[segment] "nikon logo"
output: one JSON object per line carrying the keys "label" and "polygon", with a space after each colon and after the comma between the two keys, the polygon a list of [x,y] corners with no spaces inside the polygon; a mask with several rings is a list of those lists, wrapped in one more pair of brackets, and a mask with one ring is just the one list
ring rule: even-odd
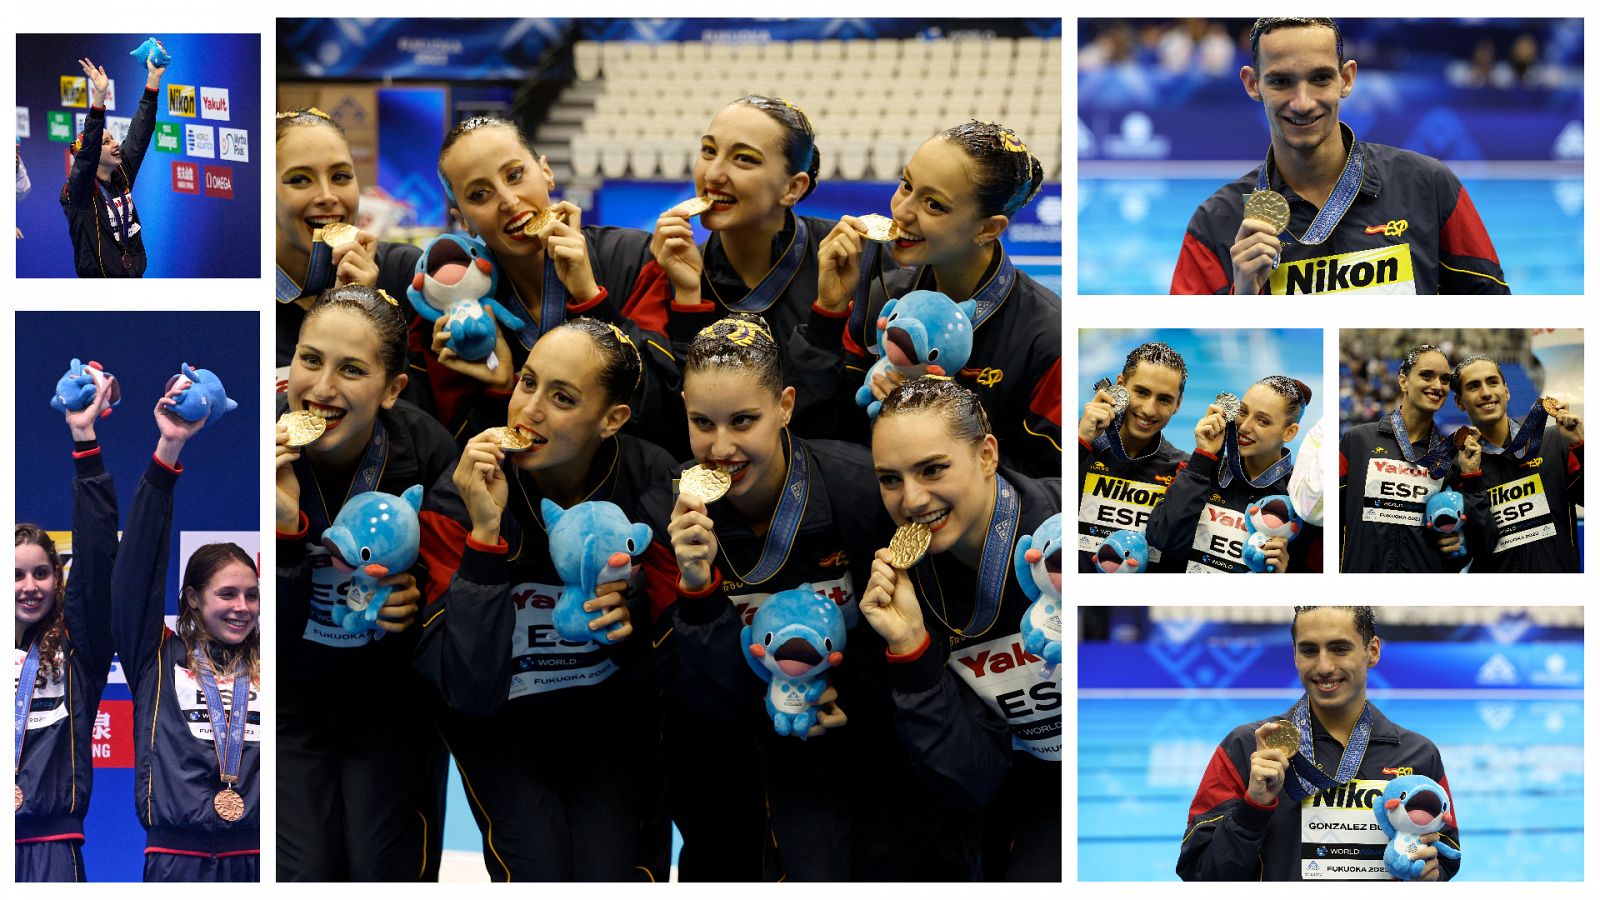
{"label": "nikon logo", "polygon": [[167,89],[168,99],[168,110],[170,115],[192,118],[196,116],[196,95],[194,86],[175,84],[169,84]]}
{"label": "nikon logo", "polygon": [[1094,478],[1089,488],[1089,493],[1093,496],[1115,501],[1146,506],[1155,506],[1163,497],[1165,491],[1152,489],[1149,485],[1110,477],[1100,476]]}
{"label": "nikon logo", "polygon": [[1409,244],[1398,244],[1355,253],[1285,262],[1270,275],[1273,294],[1294,295],[1357,292],[1415,294],[1415,286]]}

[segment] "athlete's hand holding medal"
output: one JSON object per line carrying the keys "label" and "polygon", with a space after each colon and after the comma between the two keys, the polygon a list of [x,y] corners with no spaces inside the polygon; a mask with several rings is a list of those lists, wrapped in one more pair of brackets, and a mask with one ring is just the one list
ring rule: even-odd
{"label": "athlete's hand holding medal", "polygon": [[[544,213],[551,215],[551,221],[543,222],[543,215],[534,221],[545,225],[538,236],[542,239],[547,256],[554,262],[556,275],[576,303],[592,299],[599,291],[589,256],[587,243],[581,231],[582,209],[569,201],[563,200],[549,207]],[[553,323],[544,323],[546,327],[553,327]]]}
{"label": "athlete's hand holding medal", "polygon": [[1457,452],[1457,463],[1462,475],[1478,475],[1481,470],[1482,449],[1480,441],[1481,434],[1476,428],[1469,426],[1461,426],[1451,436]]}
{"label": "athlete's hand holding medal", "polygon": [[379,271],[375,258],[378,241],[377,236],[347,223],[336,223],[320,229],[320,239],[331,247],[331,263],[335,271],[335,286],[355,284],[376,288]]}
{"label": "athlete's hand holding medal", "polygon": [[1561,432],[1571,445],[1583,442],[1583,426],[1581,417],[1571,412],[1565,402],[1548,397],[1541,400],[1548,414],[1555,419]]}
{"label": "athlete's hand holding medal", "polygon": [[1286,199],[1273,191],[1257,191],[1247,197],[1242,221],[1231,249],[1234,294],[1258,295],[1276,266],[1282,250],[1282,242],[1278,236],[1287,228],[1289,221],[1289,210]]}
{"label": "athlete's hand holding medal", "polygon": [[703,198],[694,198],[659,215],[650,246],[652,256],[665,272],[674,287],[677,302],[683,304],[697,304],[700,299],[700,290],[704,261],[695,242],[690,217],[710,206],[698,202]]}
{"label": "athlete's hand holding medal", "polygon": [[[861,260],[864,249],[864,241],[872,239],[868,223],[859,217],[846,215],[819,244],[818,259],[818,302],[821,307],[835,313],[844,311],[855,296],[861,276]],[[883,219],[882,215],[868,219]]]}
{"label": "athlete's hand holding medal", "polygon": [[712,565],[719,547],[714,528],[714,521],[709,517],[706,500],[694,489],[681,489],[671,513],[668,532],[680,571],[679,586],[682,591],[697,592],[703,590],[710,584],[712,577]]}
{"label": "athlete's hand holding medal", "polygon": [[499,544],[501,522],[508,500],[509,483],[501,466],[507,451],[504,438],[507,431],[517,432],[504,426],[485,430],[469,440],[453,473],[452,480],[466,507],[472,524],[471,539],[476,543],[492,546]]}
{"label": "athlete's hand holding medal", "polygon": [[1126,408],[1126,394],[1124,389],[1120,405],[1113,389],[1121,386],[1110,385],[1105,387],[1097,387],[1094,396],[1085,404],[1079,424],[1079,439],[1092,444],[1114,420],[1121,410]]}
{"label": "athlete's hand holding medal", "polygon": [[1262,724],[1255,732],[1256,748],[1251,756],[1247,798],[1257,806],[1272,806],[1285,785],[1291,755],[1297,751],[1299,740],[1298,727],[1284,719]]}
{"label": "athlete's hand holding medal", "polygon": [[911,560],[904,568],[895,566],[895,562],[905,562],[905,558],[897,559],[892,548],[880,548],[875,555],[867,587],[859,602],[860,610],[876,633],[884,639],[891,654],[906,655],[919,649],[928,637],[921,609],[913,585],[905,570],[917,560]]}
{"label": "athlete's hand holding medal", "polygon": [[1196,424],[1195,432],[1196,449],[1205,451],[1215,457],[1219,456],[1227,431],[1229,420],[1225,410],[1215,402],[1208,406],[1206,413]]}
{"label": "athlete's hand holding medal", "polygon": [[502,364],[491,370],[487,364],[489,358],[504,361],[512,359],[511,352],[505,334],[499,327],[492,308],[485,304],[483,314],[495,326],[496,342],[492,357],[474,361],[464,359],[452,349],[445,346],[450,338],[450,316],[442,315],[434,322],[431,343],[432,352],[444,367],[482,382],[494,390],[509,391],[515,386],[518,376],[517,368],[508,364]]}

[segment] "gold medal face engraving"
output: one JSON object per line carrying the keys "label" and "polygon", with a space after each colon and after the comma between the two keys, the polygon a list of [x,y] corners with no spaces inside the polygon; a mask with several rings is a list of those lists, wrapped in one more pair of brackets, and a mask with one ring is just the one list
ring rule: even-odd
{"label": "gold medal face engraving", "polygon": [[731,478],[725,471],[698,465],[682,473],[679,486],[680,492],[693,494],[706,503],[712,503],[724,496],[731,487]]}
{"label": "gold medal face engraving", "polygon": [[1290,212],[1287,201],[1282,195],[1272,191],[1257,191],[1247,196],[1244,211],[1244,218],[1254,218],[1267,223],[1273,228],[1274,235],[1282,232],[1289,226]]}
{"label": "gold medal face engraving", "polygon": [[1218,408],[1226,422],[1232,422],[1236,420],[1241,409],[1241,400],[1237,396],[1227,392],[1217,394],[1212,404]]}
{"label": "gold medal face engraving", "polygon": [[1560,411],[1559,401],[1552,397],[1541,397],[1540,403],[1546,413],[1551,416],[1558,416]]}
{"label": "gold medal face engraving", "polygon": [[304,410],[285,413],[277,422],[289,430],[288,446],[295,448],[307,446],[322,436],[326,429],[326,420],[311,411]]}
{"label": "gold medal face engraving", "polygon": [[488,430],[502,450],[509,452],[515,452],[529,450],[533,445],[532,438],[515,427],[499,426]]}
{"label": "gold medal face engraving", "polygon": [[523,234],[530,236],[542,236],[556,225],[561,219],[559,211],[553,206],[542,211],[536,215],[523,226]]}
{"label": "gold medal face engraving", "polygon": [[922,559],[931,544],[931,529],[925,523],[909,522],[900,526],[892,537],[889,545],[891,565],[902,570],[910,568]]}
{"label": "gold medal face engraving", "polygon": [[230,787],[216,793],[213,802],[213,807],[219,817],[228,822],[237,822],[244,816],[245,806],[243,798]]}
{"label": "gold medal face engraving", "polygon": [[679,215],[685,218],[691,218],[707,211],[712,207],[713,201],[707,196],[697,196],[674,206],[669,212]]}
{"label": "gold medal face engraving", "polygon": [[893,220],[888,217],[878,214],[869,214],[857,217],[867,230],[866,237],[870,240],[878,242],[890,242],[899,238],[900,234]]}
{"label": "gold medal face engraving", "polygon": [[314,237],[332,247],[338,247],[357,240],[359,231],[357,227],[348,223],[334,223],[320,228],[320,233]]}
{"label": "gold medal face engraving", "polygon": [[1263,736],[1263,744],[1269,749],[1281,750],[1286,757],[1291,757],[1298,751],[1300,743],[1300,733],[1298,728],[1292,721],[1279,719],[1274,722],[1279,727]]}

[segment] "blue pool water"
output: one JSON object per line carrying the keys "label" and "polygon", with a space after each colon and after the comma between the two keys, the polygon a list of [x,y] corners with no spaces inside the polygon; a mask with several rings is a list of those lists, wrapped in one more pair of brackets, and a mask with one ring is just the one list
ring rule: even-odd
{"label": "blue pool water", "polygon": [[[1127,178],[1079,177],[1078,289],[1081,294],[1167,294],[1187,223],[1196,208],[1229,178]],[[1493,241],[1512,291],[1518,294],[1580,294],[1583,287],[1583,180],[1579,177],[1527,179],[1462,179]]]}
{"label": "blue pool water", "polygon": [[[1501,699],[1491,692],[1457,694],[1463,699],[1398,700],[1373,692],[1372,699],[1395,723],[1428,736],[1439,747],[1456,804],[1464,857],[1458,879],[1478,881],[1581,881],[1583,877],[1583,705],[1581,699]],[[1078,821],[1078,879],[1085,881],[1177,880],[1174,869],[1191,799],[1217,744],[1233,726],[1283,711],[1293,700],[1287,692],[1282,699],[1083,699],[1079,700]]]}

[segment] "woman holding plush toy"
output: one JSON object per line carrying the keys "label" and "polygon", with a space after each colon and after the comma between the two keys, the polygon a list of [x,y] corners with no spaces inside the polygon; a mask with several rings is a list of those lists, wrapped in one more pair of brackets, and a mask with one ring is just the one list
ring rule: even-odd
{"label": "woman holding plush toy", "polygon": [[[427,599],[417,665],[451,707],[441,723],[482,829],[485,864],[495,881],[619,881],[640,878],[635,865],[669,840],[664,822],[651,834],[650,767],[657,740],[656,677],[646,636],[632,636],[635,621],[648,619],[648,595],[660,594],[674,577],[666,548],[643,535],[665,519],[673,460],[657,446],[621,433],[643,370],[639,350],[626,333],[602,321],[580,316],[546,330],[523,361],[501,424],[472,436],[455,467],[430,490],[422,514],[422,561],[427,571]],[[598,525],[590,529],[611,561],[586,597],[559,563],[576,539],[558,523],[565,515],[581,518],[605,507],[635,525],[618,533]],[[587,620],[574,634],[563,622],[563,611],[580,605]],[[643,878],[666,880],[665,866],[646,865]]]}
{"label": "woman holding plush toy", "polygon": [[[1035,480],[1000,466],[998,446],[978,397],[946,377],[925,377],[903,384],[888,394],[873,427],[873,460],[883,504],[906,535],[926,527],[927,549],[920,559],[901,569],[891,549],[878,549],[860,606],[866,620],[885,642],[898,729],[918,774],[950,809],[968,811],[959,821],[970,822],[980,809],[984,878],[1049,881],[1061,879],[1060,749],[1061,675],[1042,677],[1044,661],[1024,651],[1019,627],[1030,603],[1012,565],[1016,542],[1060,512],[1060,479]],[[1041,560],[1060,585],[1060,545],[1050,559]]]}
{"label": "woman holding plush toy", "polygon": [[95,389],[92,400],[80,410],[63,410],[75,444],[73,493],[72,580],[64,584],[62,562],[49,535],[33,524],[16,525],[15,650],[19,704],[27,710],[25,723],[18,723],[15,778],[16,806],[16,882],[87,881],[82,852],[84,827],[93,784],[92,733],[113,653],[111,626],[111,570],[117,547],[118,509],[111,476],[105,471],[94,425],[111,404],[115,388],[110,377],[89,366]]}
{"label": "woman holding plush toy", "polygon": [[[1004,462],[1033,477],[1052,477],[1061,472],[1060,386],[1061,298],[1013,266],[1000,241],[1012,218],[1035,196],[1043,180],[1042,166],[1010,128],[975,121],[945,130],[922,144],[906,165],[890,204],[894,228],[889,250],[894,266],[884,266],[879,243],[868,239],[868,227],[858,219],[847,216],[822,243],[819,253],[818,306],[832,313],[851,315],[842,340],[848,369],[865,371],[873,360],[865,349],[876,343],[877,321],[886,302],[915,290],[935,290],[955,301],[977,300],[972,349],[964,369],[947,373],[978,394],[991,420],[1001,429],[996,435]],[[880,400],[903,378],[889,373],[874,380],[873,395]],[[844,407],[860,383],[839,384],[837,407]],[[862,436],[867,421],[853,410],[844,412]]]}
{"label": "woman holding plush toy", "polygon": [[[1321,570],[1322,528],[1300,522],[1287,495],[1294,462],[1285,445],[1298,434],[1299,422],[1312,395],[1311,388],[1297,380],[1276,374],[1254,383],[1240,399],[1227,395],[1211,405],[1195,427],[1196,448],[1148,522],[1146,533],[1149,544],[1170,559],[1187,559],[1187,572],[1238,573],[1262,569],[1274,573]],[[1259,531],[1265,539],[1252,536]]]}
{"label": "woman holding plush toy", "polygon": [[[794,437],[788,428],[796,401],[794,387],[786,384],[778,346],[760,316],[734,315],[705,328],[690,344],[685,365],[685,402],[695,461],[727,478],[726,493],[710,499],[686,487],[676,500],[669,529],[679,575],[671,605],[661,614],[659,631],[671,630],[675,663],[667,730],[672,812],[684,836],[683,878],[763,877],[734,867],[759,863],[769,827],[776,844],[777,870],[789,880],[912,880],[959,877],[925,850],[933,841],[938,816],[922,808],[905,752],[894,738],[880,641],[859,623],[856,601],[869,573],[870,558],[888,528],[871,479],[869,455],[859,445]],[[763,709],[764,687],[742,657],[740,632],[770,595],[809,584],[839,606],[848,631],[843,666],[828,673],[832,687],[814,703],[819,722],[807,736],[781,736]]]}
{"label": "woman holding plush toy", "polygon": [[154,414],[160,435],[152,462],[138,486],[112,570],[112,630],[119,659],[133,695],[135,730],[135,809],[147,834],[144,881],[259,882],[260,806],[261,673],[259,639],[260,592],[255,560],[235,543],[202,545],[191,556],[183,574],[179,614],[175,633],[163,624],[175,484],[183,471],[178,458],[186,443],[203,427],[216,421],[226,410],[214,405],[197,420],[189,421],[184,393],[193,386],[181,381],[156,403]]}
{"label": "woman holding plush toy", "polygon": [[[428,689],[410,666],[418,630],[410,629],[421,594],[412,574],[392,574],[380,582],[393,588],[373,631],[349,630],[335,621],[335,607],[348,594],[351,575],[335,564],[321,538],[351,496],[374,490],[397,495],[416,485],[429,485],[454,466],[455,450],[449,434],[422,411],[398,398],[406,384],[406,318],[394,299],[359,283],[327,290],[305,314],[279,410],[310,414],[323,429],[309,444],[280,420],[276,440],[276,502],[280,638],[279,763],[278,880],[428,881],[437,877],[448,759],[439,739]],[[340,685],[359,699],[330,696],[330,685]]]}

